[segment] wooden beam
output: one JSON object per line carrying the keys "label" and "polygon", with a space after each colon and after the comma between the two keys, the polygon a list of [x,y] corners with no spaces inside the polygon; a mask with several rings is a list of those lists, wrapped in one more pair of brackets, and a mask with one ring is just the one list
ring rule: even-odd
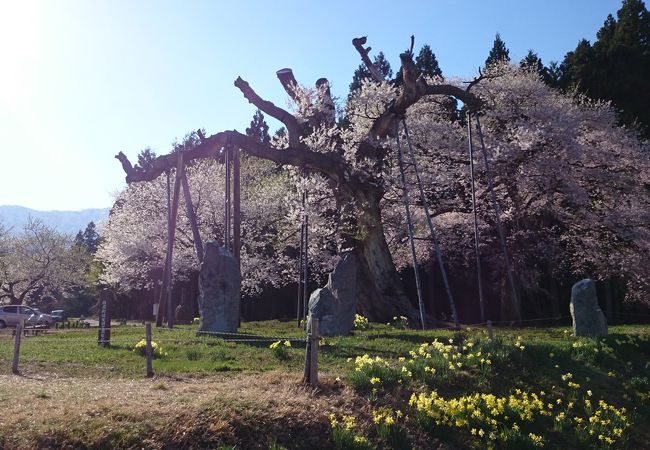
{"label": "wooden beam", "polygon": [[174,322],[174,314],[171,302],[172,286],[172,267],[173,245],[175,238],[176,224],[178,212],[178,206],[180,193],[181,181],[184,172],[183,151],[177,151],[177,163],[173,194],[168,221],[168,233],[165,271],[163,274],[163,289],[161,289],[161,295],[164,299],[164,304],[159,304],[159,316],[156,324],[162,324],[162,317],[160,309],[164,308],[166,315],[167,323],[169,328],[173,328]]}
{"label": "wooden beam", "polygon": [[203,260],[203,246],[193,205],[189,185],[185,171],[183,171],[181,181],[185,204],[188,217],[191,226],[195,249],[199,263],[200,265]]}

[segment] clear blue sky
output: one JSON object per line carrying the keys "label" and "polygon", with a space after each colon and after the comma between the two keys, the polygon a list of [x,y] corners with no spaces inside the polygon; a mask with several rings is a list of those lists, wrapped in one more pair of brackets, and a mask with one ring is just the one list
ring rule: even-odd
{"label": "clear blue sky", "polygon": [[149,145],[159,154],[168,152],[172,141],[201,126],[211,133],[225,129],[246,129],[254,110],[232,84],[239,74],[261,95],[285,107],[285,94],[275,76],[277,68],[291,67],[300,83],[311,85],[320,77],[329,78],[336,96],[345,97],[352,74],[360,62],[350,39],[367,34],[374,53],[382,49],[396,71],[399,53],[408,47],[410,34],[416,35],[416,50],[426,42],[433,48],[445,76],[472,77],[485,60],[497,30],[507,44],[513,61],[519,61],[532,47],[544,61],[561,60],[583,37],[592,41],[607,15],[620,8],[620,0],[517,0],[413,1],[402,4],[395,1],[354,2],[256,1],[14,0],[0,0],[0,143],[2,147],[0,204],[14,204],[39,209],[75,209],[111,206],[112,194],[124,186],[122,169],[113,156],[122,149],[133,161],[140,150]]}

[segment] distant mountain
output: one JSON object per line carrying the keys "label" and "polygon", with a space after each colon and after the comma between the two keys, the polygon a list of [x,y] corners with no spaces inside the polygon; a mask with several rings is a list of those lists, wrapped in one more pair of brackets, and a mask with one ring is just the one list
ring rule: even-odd
{"label": "distant mountain", "polygon": [[0,220],[6,228],[12,228],[12,232],[19,233],[30,217],[42,220],[46,225],[64,233],[76,234],[80,230],[84,230],[89,222],[94,221],[98,226],[108,218],[109,208],[101,208],[85,209],[77,211],[43,211],[35,210],[19,206],[7,205],[9,206],[0,206]]}

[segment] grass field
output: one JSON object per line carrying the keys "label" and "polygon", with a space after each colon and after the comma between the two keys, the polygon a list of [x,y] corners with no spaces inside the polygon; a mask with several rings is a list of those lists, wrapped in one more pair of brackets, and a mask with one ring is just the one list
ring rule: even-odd
{"label": "grass field", "polygon": [[[650,440],[650,329],[642,326],[613,326],[605,339],[573,338],[566,327],[514,329],[495,329],[495,340],[488,340],[484,329],[415,331],[374,324],[347,337],[327,338],[320,342],[319,370],[322,383],[317,391],[303,387],[300,382],[304,360],[304,344],[297,341],[280,352],[269,348],[270,341],[228,342],[214,337],[196,336],[196,326],[181,326],[172,330],[153,328],[153,338],[164,354],[154,360],[155,379],[144,379],[145,361],[133,348],[144,336],[144,327],[136,323],[113,327],[110,348],[97,347],[97,330],[53,330],[43,336],[25,337],[21,347],[20,376],[11,375],[12,340],[9,334],[0,335],[0,399],[4,412],[0,421],[0,448],[400,448],[438,448],[443,441],[449,448],[648,448]],[[305,333],[292,322],[267,321],[242,324],[241,333],[289,339],[302,339]]]}

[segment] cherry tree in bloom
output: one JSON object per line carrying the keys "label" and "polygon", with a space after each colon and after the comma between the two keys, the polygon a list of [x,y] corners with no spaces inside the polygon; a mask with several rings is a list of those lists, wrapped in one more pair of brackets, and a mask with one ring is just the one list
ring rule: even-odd
{"label": "cherry tree in bloom", "polygon": [[[297,171],[281,170],[268,161],[243,156],[241,177],[242,243],[241,256],[243,291],[249,294],[257,293],[265,286],[281,286],[297,279],[298,265],[295,257],[300,239],[300,220],[304,211],[300,200],[304,188],[310,192],[305,210],[312,216],[310,256],[314,277],[332,269],[336,253],[329,250],[328,236],[332,234],[325,219],[311,211],[322,206],[324,200],[318,190],[318,183],[309,178],[303,178]],[[124,293],[134,289],[151,289],[160,282],[167,244],[167,180],[165,174],[149,182],[130,184],[118,195],[103,234],[103,242],[97,255],[104,265],[101,281]],[[213,159],[193,161],[185,170],[202,241],[216,240],[223,244],[224,228],[225,169],[223,163]],[[172,264],[173,279],[186,280],[192,272],[199,269],[191,228],[186,210],[181,205],[177,221]],[[194,132],[186,137],[185,145],[191,148],[198,136]],[[170,172],[170,185],[174,183],[175,170]]]}
{"label": "cherry tree in bloom", "polygon": [[[301,192],[307,189],[307,207],[315,241],[309,251],[315,267],[325,270],[332,267],[341,251],[354,251],[360,261],[358,291],[359,310],[371,319],[383,321],[402,314],[416,322],[418,315],[405,294],[396,269],[408,266],[401,186],[396,175],[396,141],[407,142],[400,122],[405,118],[421,170],[431,210],[448,266],[462,270],[472,265],[472,227],[466,128],[460,120],[449,120],[449,96],[462,101],[469,112],[481,114],[484,136],[519,290],[541,289],[541,275],[551,272],[607,277],[616,274],[628,280],[630,291],[641,295],[648,290],[642,275],[649,272],[643,254],[648,251],[648,152],[632,133],[614,126],[614,114],[607,105],[566,97],[545,87],[533,74],[503,66],[492,67],[490,73],[470,84],[471,90],[459,80],[451,82],[421,77],[408,52],[401,55],[404,84],[397,88],[372,71],[364,39],[354,39],[355,46],[373,74],[346,105],[346,126],[335,124],[327,80],[320,79],[312,89],[298,85],[289,70],[278,71],[278,78],[294,103],[291,113],[261,98],[242,78],[234,82],[247,100],[285,125],[287,134],[268,145],[236,131],[224,131],[198,140],[184,155],[197,208],[204,239],[218,237],[221,220],[223,176],[216,167],[197,173],[227,145],[235,145],[251,156],[281,165],[250,165],[270,172],[270,180],[253,174],[242,201],[244,279],[251,290],[261,282],[281,283],[296,280],[296,250],[302,211]],[[147,243],[130,242],[130,234],[120,243],[107,242],[101,251],[115,270],[107,269],[107,278],[118,282],[122,264],[135,256],[142,246],[157,256],[151,264],[160,267],[162,262],[166,209],[164,172],[176,167],[176,152],[156,158],[146,171],[135,170],[124,154],[118,155],[130,184],[122,196],[136,195],[156,184],[157,206],[146,198],[124,201],[134,216],[145,217],[158,231],[154,238],[145,223],[141,236]],[[477,157],[478,201],[483,254],[498,289],[506,271],[497,244],[494,219],[485,182],[485,172]],[[180,214],[178,240],[182,240],[174,266],[180,272],[195,268],[186,219]],[[419,239],[417,251],[423,261],[432,256],[432,242]],[[416,233],[426,237],[422,208],[415,207]],[[201,178],[209,189],[201,195]],[[109,251],[112,245],[124,247],[123,251]],[[141,271],[145,281],[152,266]],[[412,173],[408,176],[414,190]]]}
{"label": "cherry tree in bloom", "polygon": [[[524,294],[556,295],[549,287],[549,279],[569,280],[587,276],[602,280],[615,277],[626,281],[629,300],[648,301],[650,262],[646,255],[650,253],[650,155],[647,144],[636,139],[634,131],[617,127],[615,113],[609,105],[591,101],[579,96],[569,97],[545,85],[535,73],[501,64],[472,88],[483,102],[480,119],[506,235],[519,290]],[[407,122],[421,165],[435,223],[441,237],[446,261],[455,272],[474,267],[473,237],[467,131],[464,123],[441,120],[437,104],[421,102],[409,110]],[[513,311],[505,279],[504,260],[500,250],[479,144],[474,128],[479,223],[484,264],[493,277],[492,291],[501,292],[503,318],[512,318]],[[398,268],[411,263],[406,246],[402,246],[393,252]],[[399,222],[400,206],[393,200],[395,225],[388,234],[405,235]],[[432,246],[427,241],[417,241],[421,260],[431,259]],[[421,235],[427,234],[421,209],[417,226]],[[399,197],[386,197],[385,202]]]}

